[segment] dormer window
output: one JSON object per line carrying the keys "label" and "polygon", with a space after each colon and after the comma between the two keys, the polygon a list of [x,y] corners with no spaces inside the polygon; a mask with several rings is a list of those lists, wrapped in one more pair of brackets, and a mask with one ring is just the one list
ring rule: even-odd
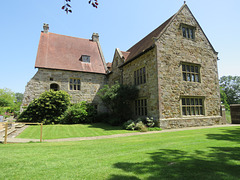
{"label": "dormer window", "polygon": [[195,29],[197,28],[194,27],[189,25],[181,24],[182,33],[183,37],[194,40],[195,38]]}
{"label": "dormer window", "polygon": [[86,55],[82,55],[80,59],[80,61],[88,63],[90,63],[90,56]]}

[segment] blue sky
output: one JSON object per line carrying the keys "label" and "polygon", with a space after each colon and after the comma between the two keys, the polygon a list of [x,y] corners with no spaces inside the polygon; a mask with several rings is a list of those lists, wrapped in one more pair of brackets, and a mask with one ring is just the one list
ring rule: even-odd
{"label": "blue sky", "polygon": [[[60,9],[65,0],[10,0],[1,2],[1,9],[0,13],[1,17],[0,40],[0,88],[9,88],[15,92],[24,92],[26,84],[34,75],[38,71],[34,67],[40,35],[43,23],[48,23],[50,27],[50,32],[82,38],[90,39],[93,32],[98,32],[100,36],[100,41],[106,61],[111,63],[115,48],[119,48],[125,51],[153,30],[178,11],[183,4],[183,0],[119,0],[98,0],[99,4],[98,10],[88,4],[88,0],[72,0],[71,4],[74,13],[67,15]],[[240,76],[240,60],[239,56],[240,46],[240,0],[187,0],[187,4],[212,44],[219,53],[219,57],[220,61],[218,61],[219,77],[226,75],[235,75]]]}

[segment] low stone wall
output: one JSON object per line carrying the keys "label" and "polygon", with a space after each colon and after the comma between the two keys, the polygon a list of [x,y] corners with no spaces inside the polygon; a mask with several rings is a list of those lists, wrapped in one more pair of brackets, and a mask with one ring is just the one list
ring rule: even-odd
{"label": "low stone wall", "polygon": [[171,129],[178,128],[191,127],[204,126],[208,126],[217,125],[226,124],[224,120],[223,120],[221,116],[209,116],[205,117],[195,117],[183,118],[179,118],[161,119],[160,122],[160,127],[163,129]]}
{"label": "low stone wall", "polygon": [[240,104],[232,104],[231,106],[230,104],[231,118],[232,124],[240,124]]}

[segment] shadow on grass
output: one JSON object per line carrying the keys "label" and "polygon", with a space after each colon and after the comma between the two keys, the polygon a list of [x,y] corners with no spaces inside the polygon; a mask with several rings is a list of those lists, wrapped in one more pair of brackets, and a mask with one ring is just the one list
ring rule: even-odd
{"label": "shadow on grass", "polygon": [[210,149],[210,154],[202,151],[196,151],[190,154],[185,151],[165,149],[159,150],[159,152],[151,153],[149,154],[151,159],[148,161],[136,163],[121,162],[114,164],[114,167],[122,170],[128,173],[134,174],[134,176],[116,175],[111,175],[110,180],[125,179],[129,179],[133,180],[138,179],[168,179],[166,180],[172,179],[176,180],[183,179],[219,179],[217,180],[226,179],[240,179],[240,166],[233,163],[232,161],[239,161],[240,153],[240,148],[238,147],[218,148],[214,147]]}
{"label": "shadow on grass", "polygon": [[[149,161],[134,163],[125,162],[121,162],[114,164],[114,167],[122,170],[127,173],[134,174],[134,176],[115,175],[111,175],[109,180],[128,179],[134,180],[139,179],[165,179],[170,180],[187,179],[203,179],[210,180],[215,179],[219,180],[228,179],[240,179],[240,147],[208,147],[205,151],[201,151],[197,150],[192,153],[186,151],[166,149],[160,149],[158,152],[146,154],[151,156]],[[218,140],[225,140],[240,143],[240,128],[236,128],[238,129],[230,130],[222,129],[222,132],[218,134],[207,134],[207,139]]]}
{"label": "shadow on grass", "polygon": [[[94,124],[90,124],[89,128],[100,128],[107,131],[116,130],[125,130],[120,126],[112,126],[108,124],[104,123],[92,123]],[[129,132],[131,132],[130,130]]]}
{"label": "shadow on grass", "polygon": [[232,141],[240,143],[240,128],[236,128],[238,129],[230,130],[222,130],[222,133],[218,134],[207,134],[207,138],[210,139],[219,140],[223,140]]}

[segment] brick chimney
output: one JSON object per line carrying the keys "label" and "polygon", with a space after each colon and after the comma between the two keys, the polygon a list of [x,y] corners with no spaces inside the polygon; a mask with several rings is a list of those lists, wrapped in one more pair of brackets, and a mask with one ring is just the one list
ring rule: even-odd
{"label": "brick chimney", "polygon": [[44,29],[43,33],[48,33],[49,28],[49,24],[43,23],[43,31]]}
{"label": "brick chimney", "polygon": [[92,41],[97,42],[99,42],[99,37],[98,33],[93,33],[92,36]]}

